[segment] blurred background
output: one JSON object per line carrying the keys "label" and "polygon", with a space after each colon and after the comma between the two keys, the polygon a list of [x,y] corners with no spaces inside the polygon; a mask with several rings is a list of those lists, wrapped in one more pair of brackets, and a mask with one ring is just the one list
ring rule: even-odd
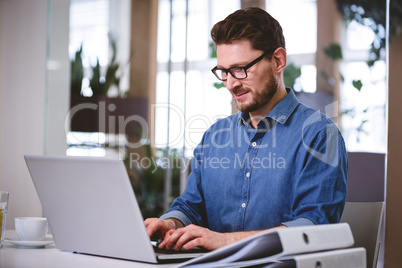
{"label": "blurred background", "polygon": [[[214,122],[237,111],[230,94],[216,79],[210,71],[216,64],[216,53],[210,37],[210,30],[214,24],[239,8],[258,6],[266,10],[281,23],[285,34],[288,65],[285,70],[285,83],[295,91],[300,101],[321,111],[333,119],[341,130],[348,150],[351,170],[360,180],[357,187],[369,193],[361,201],[384,201],[386,197],[386,168],[390,163],[390,141],[398,140],[400,129],[396,129],[395,138],[390,138],[391,125],[397,125],[397,114],[393,118],[389,111],[392,80],[395,88],[400,80],[397,74],[390,80],[390,65],[400,66],[400,62],[391,62],[401,54],[402,1],[303,0],[89,0],[0,0],[0,83],[0,189],[10,191],[9,218],[42,214],[41,206],[23,160],[23,155],[31,154],[112,157],[124,160],[144,217],[159,216],[183,190],[191,168],[192,150],[200,142],[203,132]],[[367,177],[375,174],[374,185]],[[399,154],[395,153],[395,161],[399,161]],[[366,189],[371,183],[376,189]],[[395,178],[399,172],[395,164]],[[11,228],[12,220],[6,225]]]}

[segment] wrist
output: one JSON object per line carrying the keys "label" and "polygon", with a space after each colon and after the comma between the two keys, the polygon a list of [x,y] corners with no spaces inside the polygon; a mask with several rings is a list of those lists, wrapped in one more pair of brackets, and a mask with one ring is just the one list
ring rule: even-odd
{"label": "wrist", "polygon": [[185,226],[181,223],[182,222],[174,218],[168,218],[166,219],[165,220],[169,226],[171,230],[172,229],[177,229]]}
{"label": "wrist", "polygon": [[237,233],[224,233],[224,241],[225,245],[227,245],[235,242],[239,240],[239,238],[235,234]]}
{"label": "wrist", "polygon": [[255,231],[244,231],[240,232],[224,233],[225,237],[225,241],[226,245],[233,243],[248,237],[253,235],[262,231],[263,230],[259,230]]}

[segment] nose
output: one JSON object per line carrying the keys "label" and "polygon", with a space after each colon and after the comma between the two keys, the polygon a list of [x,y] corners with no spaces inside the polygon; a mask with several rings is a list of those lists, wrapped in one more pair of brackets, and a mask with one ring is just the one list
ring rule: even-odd
{"label": "nose", "polygon": [[241,85],[241,84],[240,80],[239,80],[235,78],[229,73],[227,77],[227,80],[224,82],[226,87],[229,91],[231,91],[235,88]]}

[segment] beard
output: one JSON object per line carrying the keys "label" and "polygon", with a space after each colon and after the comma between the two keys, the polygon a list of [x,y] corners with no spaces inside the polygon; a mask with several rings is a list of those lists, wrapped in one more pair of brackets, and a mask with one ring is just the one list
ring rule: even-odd
{"label": "beard", "polygon": [[[270,73],[268,83],[264,86],[264,90],[260,92],[252,92],[253,96],[251,102],[247,103],[240,103],[242,102],[236,100],[236,105],[237,107],[241,112],[248,113],[256,111],[270,102],[270,101],[277,91],[278,85],[278,83],[275,77],[272,73]],[[238,92],[234,92],[235,94]]]}

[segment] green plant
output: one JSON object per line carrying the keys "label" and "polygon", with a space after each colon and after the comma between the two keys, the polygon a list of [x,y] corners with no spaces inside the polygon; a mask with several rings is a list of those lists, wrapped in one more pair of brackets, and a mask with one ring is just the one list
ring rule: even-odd
{"label": "green plant", "polygon": [[[343,55],[341,46],[337,43],[332,43],[323,49],[324,53],[330,60],[335,61],[339,61],[343,59]],[[321,76],[323,76],[326,82],[332,87],[335,85],[335,78],[330,75],[323,70],[320,71]],[[342,82],[344,81],[344,77],[343,77],[342,73],[340,73],[340,77]]]}
{"label": "green plant", "polygon": [[164,179],[169,168],[172,173],[172,193],[171,197],[174,198],[180,195],[180,180],[181,158],[179,152],[175,149],[153,149],[148,141],[144,140],[140,149],[140,159],[138,159],[138,154],[135,153],[136,156],[134,162],[129,153],[125,160],[126,166],[129,172],[131,182],[144,218],[155,217],[159,217],[164,211]]}
{"label": "green plant", "polygon": [[[213,42],[210,42],[209,44],[210,58],[217,58],[217,55],[216,48]],[[217,89],[224,88],[225,86],[223,82],[216,82],[212,85]]]}
{"label": "green plant", "polygon": [[[369,61],[367,62],[369,66],[373,65],[375,61],[379,60],[381,55],[381,51],[385,49],[386,41],[385,31],[386,27],[386,1],[360,0],[359,1],[353,0],[336,0],[337,7],[343,18],[346,22],[355,21],[362,25],[370,27],[374,31],[375,36],[370,49],[371,52]],[[389,20],[389,30],[390,38],[399,34],[402,30],[402,0],[393,0],[388,2],[391,10]]]}
{"label": "green plant", "polygon": [[289,62],[284,70],[284,81],[285,85],[290,87],[294,88],[295,82],[298,77],[300,77],[301,73],[301,68],[297,66],[290,62],[290,64]]}
{"label": "green plant", "polygon": [[156,159],[152,152],[150,144],[144,144],[141,149],[141,159],[136,159],[134,162],[129,153],[125,160],[127,170],[128,170],[132,185],[134,191],[143,216],[144,218],[157,217],[163,212],[163,194],[164,185],[163,181],[164,175],[164,169],[156,164]]}
{"label": "green plant", "polygon": [[83,67],[82,60],[82,43],[78,51],[76,51],[74,59],[71,60],[71,81],[70,88],[71,94],[80,95],[82,86],[82,81],[84,77]]}
{"label": "green plant", "polygon": [[[381,59],[381,53],[385,50],[386,44],[387,1],[357,0],[336,0],[337,8],[346,23],[353,21],[370,28],[374,34],[374,38],[370,46],[370,52],[367,64],[369,67],[373,66],[375,62]],[[389,23],[389,38],[391,43],[393,37],[400,34],[402,31],[402,0],[393,0],[388,2],[390,10],[392,10],[388,19]],[[361,118],[358,123],[356,128],[357,136],[357,141],[359,143],[360,135],[366,133],[364,127],[369,119],[367,113],[370,110],[376,109],[376,107],[367,107],[358,114],[355,108],[349,108],[342,111],[341,114],[349,116],[352,120],[360,116]],[[364,85],[361,80],[353,80],[352,83],[353,87],[360,92]]]}
{"label": "green plant", "polygon": [[90,80],[90,86],[92,90],[94,96],[107,95],[108,92],[111,86],[116,85],[119,96],[121,91],[120,88],[120,82],[121,76],[118,72],[120,67],[120,65],[116,60],[117,53],[116,42],[112,35],[109,35],[110,44],[112,51],[112,57],[106,69],[106,72],[104,76],[101,75],[101,67],[99,62],[99,58],[97,58],[97,64],[92,67],[92,77]]}
{"label": "green plant", "polygon": [[[91,89],[94,96],[106,96],[112,86],[116,86],[117,90],[117,96],[124,96],[120,88],[120,82],[126,68],[128,64],[124,66],[117,62],[117,50],[116,41],[110,33],[109,35],[109,39],[112,55],[111,59],[106,67],[105,75],[102,75],[102,68],[99,61],[99,58],[97,58],[97,63],[91,67],[91,77],[89,77],[89,85]],[[77,50],[75,54],[75,58],[71,60],[71,91],[72,95],[81,95],[82,82],[84,78],[84,70],[82,58],[83,58],[82,51],[83,53],[83,44],[78,50]]]}
{"label": "green plant", "polygon": [[[333,61],[338,61],[343,59],[342,49],[341,45],[336,43],[332,43],[325,47],[324,50],[325,55]],[[361,134],[368,134],[364,129],[365,124],[368,122],[368,119],[362,119],[358,124],[355,129],[357,134],[357,142],[359,142]],[[341,116],[348,116],[353,120],[356,116],[357,111],[353,108],[348,108],[341,111]],[[334,86],[335,79],[329,75],[325,71],[321,71],[321,75],[325,78],[327,82],[330,86]],[[352,83],[353,87],[360,91],[363,86],[362,80],[353,80]],[[363,114],[365,118],[369,109],[367,108],[362,111],[362,115]],[[344,78],[341,72],[339,72],[342,82],[344,82]]]}
{"label": "green plant", "polygon": [[342,50],[340,45],[336,43],[331,43],[333,44],[330,44],[326,47],[324,48],[324,52],[326,56],[327,56],[333,60],[335,61],[337,60],[341,60],[343,57]]}

